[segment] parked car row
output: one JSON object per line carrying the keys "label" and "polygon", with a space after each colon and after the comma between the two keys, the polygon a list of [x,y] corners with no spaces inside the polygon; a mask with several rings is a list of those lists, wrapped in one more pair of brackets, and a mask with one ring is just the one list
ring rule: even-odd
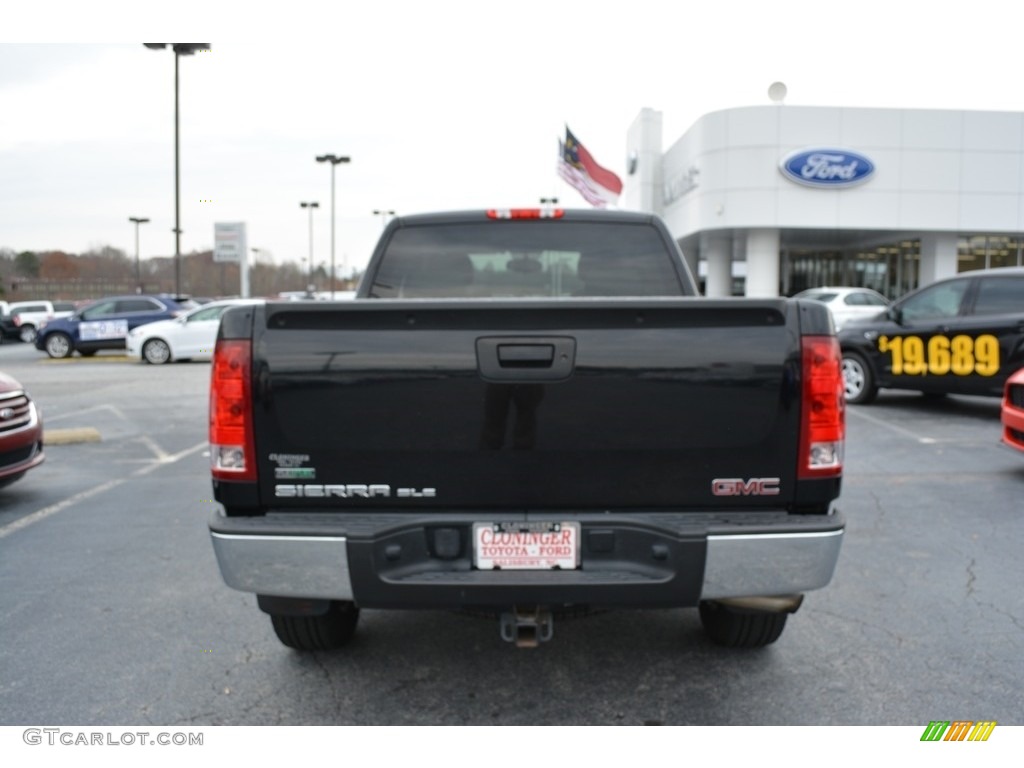
{"label": "parked car row", "polygon": [[66,317],[49,322],[39,329],[35,341],[36,348],[46,352],[51,358],[66,358],[77,352],[84,356],[90,356],[100,350],[111,349],[124,349],[129,331],[144,324],[178,316],[198,306],[190,298],[161,295],[133,295],[108,297],[92,303]]}
{"label": "parked car row", "polygon": [[33,344],[53,358],[67,358],[76,352],[83,356],[91,356],[100,350],[126,349],[129,355],[151,364],[156,364],[185,359],[211,358],[220,317],[227,307],[240,303],[258,302],[263,299],[194,300],[188,297],[157,294],[112,296],[76,308],[72,302],[0,302],[0,340],[19,340]]}
{"label": "parked car row", "polygon": [[[210,358],[215,344],[221,315],[230,306],[261,301],[257,299],[236,299],[216,301],[200,306],[189,299],[164,296],[140,296],[136,295],[103,299],[54,320],[40,321],[36,347],[57,358],[69,357],[75,350],[88,357],[100,349],[127,348],[129,355],[150,364],[161,364],[177,360]],[[13,378],[0,372],[0,488],[17,480],[45,460],[42,415],[26,390]]]}

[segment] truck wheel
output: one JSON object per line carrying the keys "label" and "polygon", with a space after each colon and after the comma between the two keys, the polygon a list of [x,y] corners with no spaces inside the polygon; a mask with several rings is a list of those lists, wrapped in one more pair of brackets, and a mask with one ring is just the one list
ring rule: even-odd
{"label": "truck wheel", "polygon": [[878,388],[874,380],[874,376],[868,363],[861,355],[851,352],[844,352],[842,359],[842,371],[844,383],[846,402],[850,404],[866,404],[872,402],[877,396]]}
{"label": "truck wheel", "polygon": [[705,632],[715,644],[736,648],[757,648],[771,644],[779,638],[785,626],[788,614],[784,612],[769,612],[732,608],[713,601],[702,601],[699,606],[700,618]]}
{"label": "truck wheel", "polygon": [[296,616],[271,614],[272,625],[278,638],[284,645],[298,650],[307,651],[330,650],[344,646],[350,641],[355,631],[360,611],[352,602],[333,601],[327,613],[315,616]]}
{"label": "truck wheel", "polygon": [[73,350],[72,347],[71,339],[67,334],[61,333],[53,333],[45,339],[45,349],[48,355],[52,358],[66,358],[71,356]]}
{"label": "truck wheel", "polygon": [[34,343],[37,335],[36,327],[30,324],[21,325],[19,335],[22,342],[29,344]]}

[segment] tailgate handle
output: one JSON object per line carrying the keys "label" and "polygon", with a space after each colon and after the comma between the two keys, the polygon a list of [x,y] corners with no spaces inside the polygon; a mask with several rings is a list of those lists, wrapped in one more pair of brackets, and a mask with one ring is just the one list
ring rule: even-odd
{"label": "tailgate handle", "polygon": [[499,365],[504,368],[517,367],[549,368],[554,360],[554,344],[499,344],[497,348],[497,354]]}
{"label": "tailgate handle", "polygon": [[478,370],[484,380],[503,382],[507,381],[530,382],[562,380],[572,376],[575,363],[576,339],[571,337],[486,337],[476,339],[476,346]]}

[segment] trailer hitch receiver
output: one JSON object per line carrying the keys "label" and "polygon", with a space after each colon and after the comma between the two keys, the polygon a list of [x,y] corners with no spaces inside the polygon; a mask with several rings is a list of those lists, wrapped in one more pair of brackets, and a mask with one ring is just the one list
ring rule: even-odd
{"label": "trailer hitch receiver", "polygon": [[518,648],[532,648],[537,647],[539,643],[549,641],[553,635],[553,618],[550,611],[539,606],[529,608],[514,607],[512,611],[501,614],[500,627],[502,639],[508,642],[514,642]]}

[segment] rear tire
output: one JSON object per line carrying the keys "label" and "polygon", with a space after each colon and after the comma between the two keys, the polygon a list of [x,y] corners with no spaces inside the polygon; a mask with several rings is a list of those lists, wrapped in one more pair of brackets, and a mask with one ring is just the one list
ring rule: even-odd
{"label": "rear tire", "polygon": [[25,325],[20,327],[19,336],[22,342],[30,344],[35,342],[37,335],[37,331],[34,325]]}
{"label": "rear tire", "polygon": [[318,651],[336,649],[344,646],[352,639],[358,622],[359,610],[352,602],[340,601],[333,601],[325,614],[314,616],[296,616],[271,614],[272,625],[279,640],[288,647],[303,651]]}
{"label": "rear tire", "polygon": [[866,404],[871,402],[876,398],[878,391],[874,375],[867,361],[859,354],[852,352],[844,352],[842,359],[842,370],[846,403],[852,404]]}
{"label": "rear tire", "polygon": [[769,612],[735,608],[712,601],[702,601],[699,606],[700,619],[705,632],[714,643],[728,647],[737,648],[760,648],[775,642],[780,637],[789,614],[784,612]]}

